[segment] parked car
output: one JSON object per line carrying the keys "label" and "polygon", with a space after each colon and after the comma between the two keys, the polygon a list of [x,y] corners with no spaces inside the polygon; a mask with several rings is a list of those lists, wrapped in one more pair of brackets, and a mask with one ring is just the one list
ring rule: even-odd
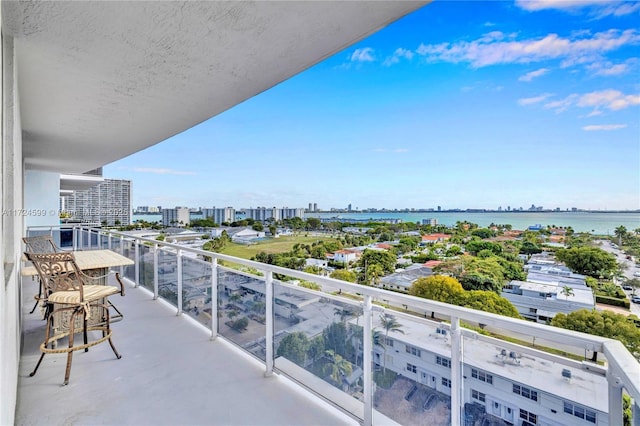
{"label": "parked car", "polygon": [[624,285],[621,287],[625,290],[629,290],[629,291],[633,290],[633,287],[629,285]]}
{"label": "parked car", "polygon": [[634,296],[631,298],[631,302],[638,304],[640,304],[640,296]]}

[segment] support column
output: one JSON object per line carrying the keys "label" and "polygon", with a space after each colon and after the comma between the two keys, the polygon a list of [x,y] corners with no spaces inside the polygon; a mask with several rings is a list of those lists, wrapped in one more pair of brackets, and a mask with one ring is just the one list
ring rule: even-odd
{"label": "support column", "polygon": [[158,262],[159,252],[158,254],[159,246],[157,243],[154,243],[153,250],[153,274],[154,272],[153,279],[153,300],[157,300],[158,298],[159,271],[159,266]]}
{"label": "support column", "polygon": [[140,255],[139,251],[140,249],[138,240],[135,240],[134,244],[135,244],[134,254],[135,258],[134,262],[134,279],[135,287],[139,286],[140,264]]}
{"label": "support column", "polygon": [[176,274],[177,272],[177,316],[181,315],[183,311],[182,291],[183,287],[182,266],[182,253],[181,249],[177,249],[176,257],[177,265]]}
{"label": "support column", "polygon": [[364,318],[363,325],[363,383],[364,411],[364,426],[371,426],[373,423],[373,399],[374,395],[373,388],[373,373],[372,352],[373,348],[372,335],[372,298],[368,295],[364,296],[363,314]]}
{"label": "support column", "polygon": [[463,371],[463,348],[462,335],[460,327],[460,322],[458,317],[451,317],[451,425],[457,425],[462,424],[464,406]]}
{"label": "support column", "polygon": [[211,328],[211,340],[216,340],[218,333],[218,263],[216,258],[212,258],[211,263]]}
{"label": "support column", "polygon": [[265,329],[266,330],[265,337],[266,339],[265,343],[266,349],[265,359],[266,366],[265,377],[269,377],[273,374],[274,354],[273,342],[274,320],[274,309],[273,305],[274,301],[273,293],[273,273],[269,271],[266,272],[265,289],[266,314]]}
{"label": "support column", "polygon": [[623,425],[623,400],[622,395],[623,395],[621,382],[620,378],[610,375],[608,370],[607,372],[608,392],[608,403],[609,421],[609,425]]}

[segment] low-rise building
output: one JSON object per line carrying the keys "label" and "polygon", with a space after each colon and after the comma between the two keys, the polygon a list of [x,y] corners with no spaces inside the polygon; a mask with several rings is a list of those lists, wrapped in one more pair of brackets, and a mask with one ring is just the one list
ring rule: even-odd
{"label": "low-rise building", "polygon": [[417,279],[433,275],[433,271],[432,268],[419,264],[415,264],[405,269],[383,277],[379,281],[379,286],[386,289],[407,293],[411,286]]}

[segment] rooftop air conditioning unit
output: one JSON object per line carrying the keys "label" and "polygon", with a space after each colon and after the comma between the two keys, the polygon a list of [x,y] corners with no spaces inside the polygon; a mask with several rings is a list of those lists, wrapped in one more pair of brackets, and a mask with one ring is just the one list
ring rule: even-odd
{"label": "rooftop air conditioning unit", "polygon": [[572,375],[571,370],[567,369],[563,369],[561,375],[562,373],[562,377],[568,380],[571,379]]}

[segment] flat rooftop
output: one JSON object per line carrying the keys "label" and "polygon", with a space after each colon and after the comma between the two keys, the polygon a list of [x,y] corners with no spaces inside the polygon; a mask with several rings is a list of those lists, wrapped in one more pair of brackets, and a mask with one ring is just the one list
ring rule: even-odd
{"label": "flat rooftop", "polygon": [[113,296],[111,300],[124,314],[124,319],[114,324],[113,342],[123,358],[117,360],[107,342],[91,347],[88,353],[80,351],[74,352],[69,386],[62,386],[66,361],[66,354],[47,354],[36,375],[29,377],[40,355],[39,345],[44,338],[45,323],[38,311],[29,315],[38,283],[26,277],[23,281],[23,343],[20,366],[15,424],[26,425],[100,424],[105,425],[175,425],[179,424],[246,425],[316,425],[359,424],[355,420],[283,376],[264,377],[264,364],[222,338],[210,341],[210,332],[186,315],[176,317],[176,309],[159,300],[155,302],[145,289],[127,287],[125,297]]}
{"label": "flat rooftop", "polygon": [[[507,354],[518,346],[486,336],[478,335],[478,339],[464,339],[468,344],[464,344],[464,363],[509,380],[521,383],[545,393],[551,394],[608,413],[608,384],[604,376],[578,367],[579,363],[529,348],[521,347],[520,351],[516,350],[518,357],[518,365],[500,356],[501,350],[507,348]],[[411,320],[397,315],[398,322],[402,324],[403,334],[391,331],[388,337],[451,359],[451,341],[438,336],[436,330],[440,324],[432,321],[433,325]],[[569,382],[562,377],[563,368],[571,371],[572,377]],[[373,326],[379,330],[384,330],[378,317],[374,316]],[[433,361],[422,361],[433,365]]]}

